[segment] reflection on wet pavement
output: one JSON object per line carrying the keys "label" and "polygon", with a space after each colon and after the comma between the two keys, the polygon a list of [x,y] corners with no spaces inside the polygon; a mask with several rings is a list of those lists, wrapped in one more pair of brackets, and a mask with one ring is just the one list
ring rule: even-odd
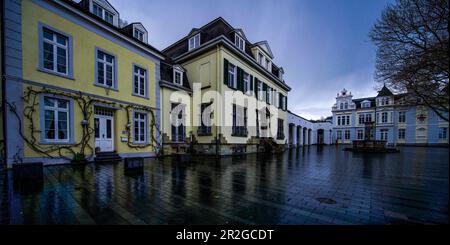
{"label": "reflection on wet pavement", "polygon": [[401,153],[384,155],[378,154],[367,155],[341,151],[342,147],[328,146],[312,146],[290,150],[281,155],[250,155],[218,158],[194,157],[191,162],[181,163],[172,158],[156,159],[145,159],[143,171],[124,171],[124,163],[101,165],[90,164],[85,166],[58,166],[44,167],[42,184],[19,184],[14,181],[13,171],[0,170],[0,224],[359,224],[448,223],[449,154],[447,148],[429,148],[409,147],[401,148]]}

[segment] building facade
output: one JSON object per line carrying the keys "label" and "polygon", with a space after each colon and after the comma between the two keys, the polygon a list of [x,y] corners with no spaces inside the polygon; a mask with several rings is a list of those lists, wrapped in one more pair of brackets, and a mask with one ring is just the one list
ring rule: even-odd
{"label": "building facade", "polygon": [[411,95],[406,93],[400,94],[394,94],[384,85],[375,98],[371,97],[354,99],[351,93],[344,89],[336,96],[336,103],[332,106],[333,120],[333,130],[338,143],[350,144],[354,140],[362,140],[367,139],[384,140],[391,145],[448,145],[448,122],[442,119],[433,111],[420,103],[420,102],[413,106],[404,102],[412,100]]}
{"label": "building facade", "polygon": [[5,140],[4,157],[8,166],[30,162],[42,162],[46,164],[54,164],[66,162],[76,159],[91,159],[105,153],[113,153],[120,157],[140,156],[145,157],[154,156],[159,151],[159,98],[160,62],[165,56],[146,42],[148,33],[141,23],[126,23],[120,16],[118,11],[106,0],[83,0],[79,3],[69,0],[26,0],[4,0],[3,5],[3,24],[2,35],[3,39],[2,56],[3,60],[2,101]]}
{"label": "building facade", "polygon": [[288,111],[288,122],[289,126],[288,133],[288,140],[287,142],[289,147],[294,147],[312,145],[330,145],[335,143],[335,137],[333,131],[333,125],[331,116],[322,120],[308,120],[300,116]]}
{"label": "building facade", "polygon": [[283,79],[283,69],[273,63],[274,56],[267,41],[255,42],[250,42],[242,29],[235,28],[220,17],[201,27],[192,29],[185,37],[171,45],[162,51],[166,56],[166,61],[161,67],[162,80],[161,85],[161,113],[164,153],[168,154],[190,150],[203,154],[230,155],[228,154],[258,152],[262,140],[285,146],[288,127],[287,97],[290,88]]}

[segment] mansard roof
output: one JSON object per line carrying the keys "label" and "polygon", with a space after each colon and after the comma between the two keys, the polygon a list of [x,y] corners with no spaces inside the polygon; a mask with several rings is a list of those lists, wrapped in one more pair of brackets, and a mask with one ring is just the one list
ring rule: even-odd
{"label": "mansard roof", "polygon": [[[272,71],[264,70],[264,67],[259,67],[252,51],[252,47],[259,46],[269,56],[274,57],[267,41],[263,41],[255,43],[251,43],[246,37],[242,29],[232,27],[228,22],[221,17],[219,17],[199,28],[193,28],[187,36],[186,36],[161,51],[169,58],[178,62],[182,62],[182,61],[201,54],[201,53],[211,49],[212,44],[219,43],[232,48],[232,51],[239,55],[243,55],[243,58],[252,60],[251,64],[258,69],[262,71],[263,75],[269,73],[268,77],[283,88],[289,91],[290,87],[285,82],[280,79],[279,73],[280,69],[272,61]],[[190,53],[187,40],[197,34],[200,33],[200,41],[201,45],[200,48],[195,50],[195,55]],[[244,37],[245,45],[245,50],[236,52],[233,50],[235,47],[235,34],[237,33]]]}
{"label": "mansard roof", "polygon": [[371,103],[370,107],[375,107],[375,97],[367,97],[363,98],[353,99],[352,101],[355,103],[356,109],[362,108],[361,106],[362,102],[367,101],[369,101]]}
{"label": "mansard roof", "polygon": [[174,78],[173,77],[173,69],[178,66],[185,70],[182,66],[178,64],[173,64],[169,59],[168,61],[160,63],[160,74],[162,83],[175,90],[180,89],[188,91],[192,91],[189,82],[186,72],[183,72],[183,83],[182,87],[178,86],[173,83]]}
{"label": "mansard roof", "polygon": [[[88,15],[91,18],[96,20],[106,26],[112,29],[118,33],[122,34],[134,41],[147,48],[158,55],[161,56],[160,58],[164,57],[164,54],[162,52],[151,45],[147,43],[142,42],[136,39],[132,36],[132,33],[129,33],[122,28],[119,27],[105,21],[96,15],[90,12],[88,7],[87,7],[83,4],[83,1],[79,3],[76,2],[72,0],[60,0],[65,3],[66,3],[84,14]],[[87,2],[87,0],[84,1]]]}

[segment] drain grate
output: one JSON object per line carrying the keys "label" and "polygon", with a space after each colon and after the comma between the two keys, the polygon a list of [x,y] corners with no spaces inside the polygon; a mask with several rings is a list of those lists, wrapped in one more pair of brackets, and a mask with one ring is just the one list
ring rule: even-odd
{"label": "drain grate", "polygon": [[334,204],[338,203],[333,199],[329,198],[318,197],[320,198],[317,198],[315,199],[321,203],[328,204]]}

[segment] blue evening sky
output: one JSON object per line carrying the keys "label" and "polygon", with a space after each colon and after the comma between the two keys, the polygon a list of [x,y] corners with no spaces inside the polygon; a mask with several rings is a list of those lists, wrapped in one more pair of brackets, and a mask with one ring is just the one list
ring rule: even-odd
{"label": "blue evening sky", "polygon": [[160,50],[183,37],[194,27],[199,27],[220,16],[227,20],[234,27],[243,29],[248,39],[252,42],[267,40],[275,56],[274,63],[284,68],[286,81],[292,89],[288,99],[288,107],[291,111],[309,119],[316,119],[331,115],[331,108],[335,101],[336,94],[344,87],[357,97],[374,96],[378,85],[374,82],[375,50],[367,35],[372,25],[380,17],[382,9],[392,0],[226,0],[174,0],[170,1],[146,0],[110,0],[111,4],[120,12],[121,18],[129,22],[141,21],[149,32],[149,43]]}

